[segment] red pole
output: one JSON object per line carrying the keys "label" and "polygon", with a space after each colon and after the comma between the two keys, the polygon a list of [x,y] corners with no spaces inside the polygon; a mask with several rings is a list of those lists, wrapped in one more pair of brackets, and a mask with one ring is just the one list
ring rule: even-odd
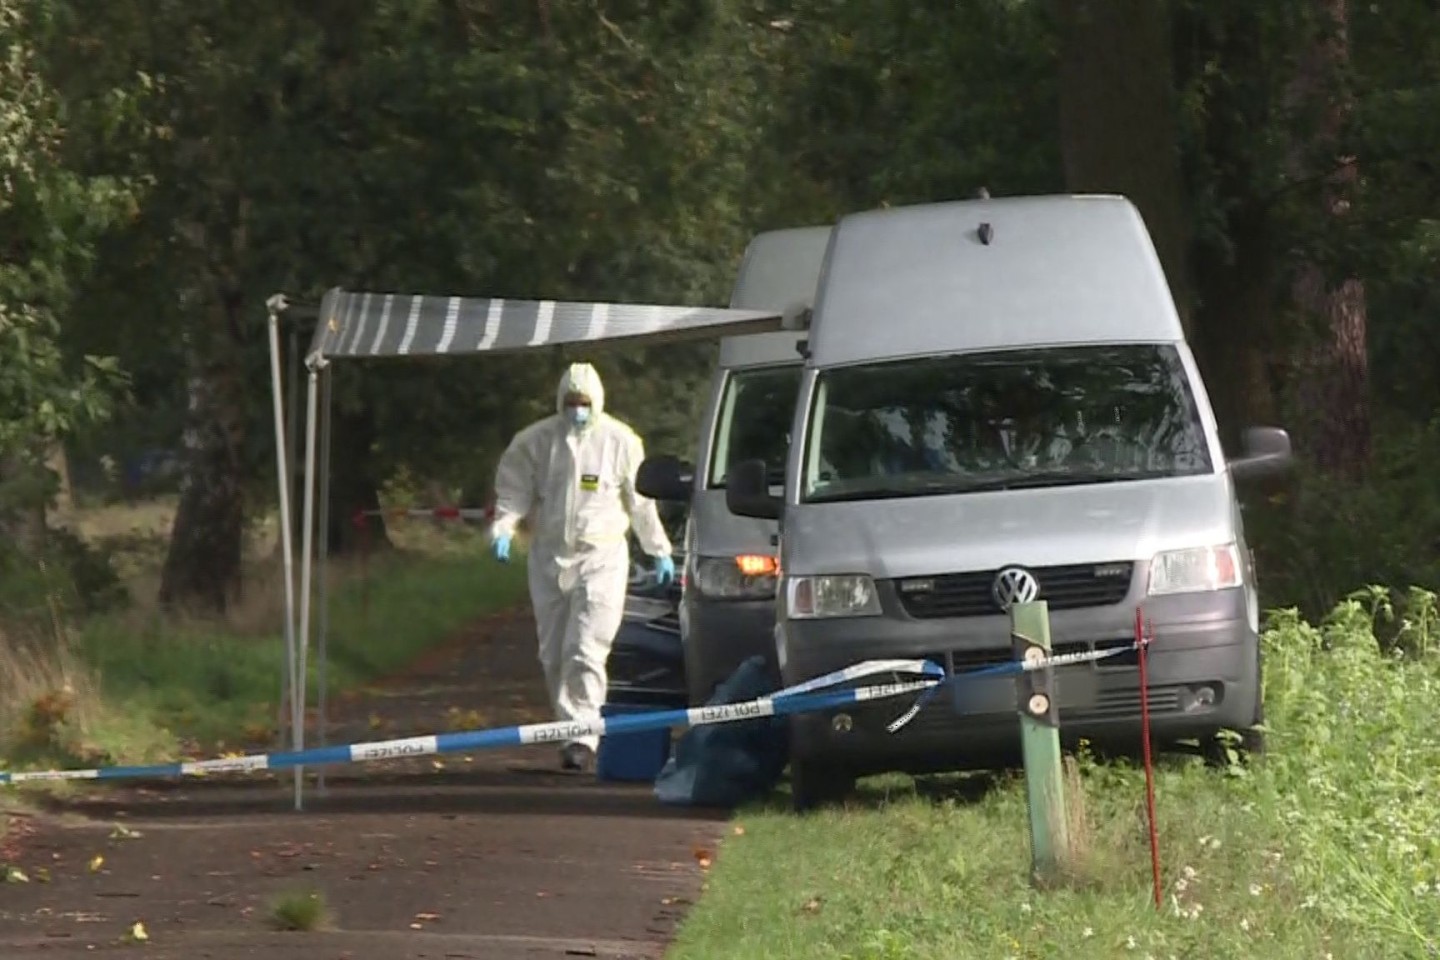
{"label": "red pole", "polygon": [[1153,897],[1157,911],[1162,910],[1163,898],[1154,795],[1154,777],[1152,757],[1148,703],[1147,647],[1153,636],[1153,623],[1147,636],[1141,610],[1137,607],[1135,621],[1135,636],[1137,644],[1139,672],[1143,759],[1146,784],[1146,798],[1153,883]]}

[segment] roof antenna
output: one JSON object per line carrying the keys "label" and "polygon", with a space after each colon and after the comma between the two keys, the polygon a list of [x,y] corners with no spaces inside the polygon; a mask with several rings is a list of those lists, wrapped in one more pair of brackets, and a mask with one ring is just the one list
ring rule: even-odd
{"label": "roof antenna", "polygon": [[991,195],[987,187],[981,185],[976,192],[975,199],[986,200],[991,199]]}
{"label": "roof antenna", "polygon": [[990,245],[994,232],[991,224],[987,222],[982,222],[977,231],[978,238],[983,245]]}

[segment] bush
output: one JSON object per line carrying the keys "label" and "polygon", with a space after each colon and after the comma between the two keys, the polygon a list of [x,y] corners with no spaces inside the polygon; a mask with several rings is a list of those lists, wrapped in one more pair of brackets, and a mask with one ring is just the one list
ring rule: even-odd
{"label": "bush", "polygon": [[1434,797],[1440,790],[1440,740],[1435,731],[1434,706],[1440,699],[1440,650],[1433,593],[1411,590],[1410,614],[1395,634],[1412,655],[1386,649],[1374,633],[1375,607],[1362,601],[1390,595],[1388,590],[1371,588],[1337,606],[1318,626],[1311,626],[1293,610],[1277,613],[1266,635],[1266,703],[1273,745],[1262,768],[1258,794],[1286,836],[1290,875],[1311,892],[1300,906],[1347,926],[1368,930],[1419,951],[1440,929],[1440,834],[1434,830]]}
{"label": "bush", "polygon": [[57,620],[109,611],[128,605],[130,598],[107,553],[88,544],[67,529],[52,529],[47,532],[45,547],[38,557],[9,542],[0,542],[0,622],[7,623],[23,632],[38,631],[52,634],[58,627]]}
{"label": "bush", "polygon": [[1317,622],[1348,597],[1358,583],[1415,584],[1430,590],[1440,588],[1440,443],[1440,421],[1422,427],[1376,430],[1373,472],[1362,484],[1328,477],[1302,465],[1284,489],[1265,500],[1247,504],[1247,535],[1255,550],[1264,606],[1275,608],[1296,607],[1304,618]]}
{"label": "bush", "polygon": [[0,755],[7,763],[45,767],[85,767],[129,760],[135,762],[159,761],[173,756],[176,745],[172,736],[125,706],[105,701],[93,672],[75,657],[65,637],[23,636],[0,628]]}

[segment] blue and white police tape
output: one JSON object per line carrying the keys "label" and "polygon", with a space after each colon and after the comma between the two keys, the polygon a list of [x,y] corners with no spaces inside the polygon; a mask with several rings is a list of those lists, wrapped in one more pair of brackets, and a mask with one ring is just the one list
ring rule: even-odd
{"label": "blue and white police tape", "polygon": [[[560,721],[342,745],[178,763],[69,770],[0,772],[0,785],[35,781],[155,779],[354,763],[545,743],[563,743],[584,735],[618,735],[681,726],[699,726],[818,711],[916,693],[921,695],[918,701],[887,728],[893,733],[908,723],[943,686],[973,678],[1002,676],[1102,659],[1135,649],[1131,646],[1024,661],[1010,661],[947,676],[941,667],[927,660],[879,660],[860,663],[750,701],[680,709],[662,710],[583,721]],[[832,690],[825,689],[868,677],[887,674],[920,678]]]}
{"label": "blue and white police tape", "polygon": [[[1121,645],[1066,654],[1043,656],[1028,656],[1024,659],[1006,661],[946,676],[939,682],[925,689],[910,708],[887,726],[887,732],[894,733],[910,722],[944,687],[968,680],[1018,675],[1023,673],[1106,659],[1136,650],[1142,645],[1136,640]],[[1036,653],[1038,649],[1032,648],[1030,653]]]}

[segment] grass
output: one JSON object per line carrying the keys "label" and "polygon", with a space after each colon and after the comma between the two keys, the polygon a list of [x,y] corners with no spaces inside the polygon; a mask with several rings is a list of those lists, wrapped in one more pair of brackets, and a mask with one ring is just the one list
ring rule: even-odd
{"label": "grass", "polygon": [[919,787],[907,778],[871,779],[848,807],[799,818],[770,803],[740,815],[707,880],[707,892],[684,925],[672,955],[679,960],[748,957],[896,960],[900,958],[1342,958],[1433,958],[1440,955],[1440,832],[1434,797],[1440,795],[1440,743],[1434,705],[1440,701],[1440,658],[1428,642],[1406,659],[1380,652],[1367,605],[1352,599],[1315,628],[1291,614],[1276,615],[1265,635],[1270,749],[1263,761],[1225,771],[1204,768],[1197,758],[1167,758],[1157,772],[1157,806],[1165,901],[1158,914],[1152,902],[1142,774],[1130,764],[1100,764],[1082,756],[1070,777],[1069,796],[1083,795],[1084,812],[1069,811],[1082,843],[1075,877],[1060,888],[1038,893],[1028,882],[1029,848],[1023,781],[1016,777],[939,779]]}
{"label": "grass", "polygon": [[329,908],[322,892],[314,889],[288,891],[278,895],[269,906],[268,922],[273,929],[290,932],[310,932],[329,929],[333,924]]}
{"label": "grass", "polygon": [[[238,632],[224,625],[172,621],[153,615],[99,619],[83,626],[77,641],[81,657],[94,668],[108,693],[135,705],[165,725],[206,741],[246,731],[251,739],[263,739],[276,715],[285,645],[277,613],[275,625],[267,632]],[[393,557],[372,569],[367,605],[360,584],[352,577],[336,585],[330,622],[327,688],[333,692],[352,688],[403,666],[480,615],[512,603],[520,594],[523,572],[479,556]],[[317,678],[315,638],[312,628],[309,668],[312,704]]]}
{"label": "grass", "polygon": [[[273,552],[273,523],[261,523],[250,545],[246,596],[224,618],[208,620],[165,615],[153,605],[156,560],[163,557],[166,503],[82,513],[77,526],[92,540],[124,547],[118,563],[137,602],[131,609],[65,624],[60,644],[52,636],[0,639],[0,703],[11,709],[0,709],[0,757],[20,766],[153,762],[240,745],[266,745],[274,736],[285,656],[282,572]],[[399,551],[370,559],[362,568],[354,559],[331,564],[328,691],[338,694],[396,670],[481,616],[513,604],[524,594],[524,565],[500,565],[484,555],[479,534],[453,524],[441,529],[410,523],[393,532]],[[318,685],[315,624],[312,620],[309,667],[311,705]]]}

